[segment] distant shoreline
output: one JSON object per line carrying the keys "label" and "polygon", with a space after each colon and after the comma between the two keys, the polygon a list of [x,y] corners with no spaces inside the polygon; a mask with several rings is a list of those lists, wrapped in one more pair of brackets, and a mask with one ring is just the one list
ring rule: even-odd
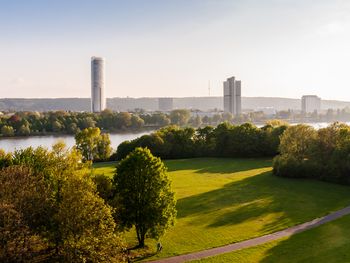
{"label": "distant shoreline", "polygon": [[[0,136],[0,141],[3,139],[22,139],[34,137],[70,137],[75,136],[75,134],[63,133],[50,132],[46,132],[44,133],[35,133],[27,135],[22,135],[4,136]],[[113,131],[103,131],[102,129],[102,133],[106,133],[114,135],[136,134],[149,131],[150,132],[157,130],[162,127],[155,128],[155,127],[149,128],[151,127],[137,130],[133,130]]]}
{"label": "distant shoreline", "polygon": [[[34,133],[26,136],[22,135],[4,136],[0,136],[0,141],[4,139],[22,139],[34,137],[73,137],[76,135],[74,134],[62,133],[50,132],[46,132],[44,133]],[[135,130],[134,129],[130,130],[112,131],[102,130],[101,129],[102,133],[107,133],[113,135],[117,135],[136,134],[146,132],[153,132],[167,126],[160,126],[154,127],[156,126],[152,127],[145,127],[141,129]],[[315,128],[322,128],[323,126],[327,126],[333,123],[334,123],[334,121],[328,122],[321,121],[317,122],[317,121],[302,122],[294,121],[290,121],[282,119],[278,119],[286,122],[292,125],[303,124],[308,125],[316,127]],[[265,125],[268,120],[261,122],[246,122],[258,126],[256,127],[261,127]],[[209,125],[204,125],[206,126],[202,126],[200,127],[211,126]],[[344,122],[340,121],[343,123],[350,123],[348,122]],[[321,127],[317,127],[314,126],[320,126],[321,124]],[[194,128],[199,128],[197,127],[191,127]],[[240,125],[238,124],[233,124],[236,125]]]}

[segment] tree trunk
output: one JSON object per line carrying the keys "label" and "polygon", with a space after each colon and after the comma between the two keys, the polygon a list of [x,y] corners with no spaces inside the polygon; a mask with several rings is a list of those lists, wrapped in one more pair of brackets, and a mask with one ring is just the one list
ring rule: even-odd
{"label": "tree trunk", "polygon": [[143,248],[145,245],[145,234],[143,230],[142,232],[142,227],[137,227],[136,225],[137,238],[139,243],[138,247]]}
{"label": "tree trunk", "polygon": [[142,249],[145,245],[145,235],[143,234],[141,234],[141,239],[139,243],[139,245]]}

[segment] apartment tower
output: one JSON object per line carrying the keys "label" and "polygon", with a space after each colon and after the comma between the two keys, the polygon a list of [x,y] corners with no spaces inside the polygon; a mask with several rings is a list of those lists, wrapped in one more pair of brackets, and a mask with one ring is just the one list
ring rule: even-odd
{"label": "apartment tower", "polygon": [[306,95],[302,96],[302,112],[305,113],[311,113],[315,112],[320,113],[321,107],[321,98],[315,95]]}
{"label": "apartment tower", "polygon": [[229,112],[233,115],[240,115],[241,113],[241,82],[240,80],[236,80],[235,77],[232,77],[223,82],[224,89],[223,87],[224,93],[224,110],[225,112]]}
{"label": "apartment tower", "polygon": [[104,91],[105,81],[105,75],[104,70],[105,66],[105,62],[104,58],[98,57],[92,57],[91,60],[91,111],[94,112],[100,112],[104,110],[105,108],[106,103]]}

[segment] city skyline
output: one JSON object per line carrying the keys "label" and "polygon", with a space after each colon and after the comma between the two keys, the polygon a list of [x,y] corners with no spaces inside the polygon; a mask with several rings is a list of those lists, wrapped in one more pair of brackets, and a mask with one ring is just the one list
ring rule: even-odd
{"label": "city skyline", "polygon": [[348,47],[350,43],[350,4],[343,1],[267,1],[263,3],[256,1],[180,1],[175,3],[168,1],[151,1],[147,3],[140,1],[103,1],[102,5],[94,1],[62,1],[49,4],[45,1],[15,1],[1,3],[0,18],[0,55],[7,63],[0,70],[0,97],[33,98],[90,97],[90,69],[87,62],[93,53],[108,58],[109,66],[106,70],[108,89],[105,97],[175,97],[208,96],[208,80],[210,84],[212,96],[220,96],[222,92],[222,79],[229,75],[238,74],[244,81],[245,89],[241,96],[252,97],[256,96],[298,98],[305,94],[316,94],[323,98],[350,101],[350,81],[347,77],[350,54]]}

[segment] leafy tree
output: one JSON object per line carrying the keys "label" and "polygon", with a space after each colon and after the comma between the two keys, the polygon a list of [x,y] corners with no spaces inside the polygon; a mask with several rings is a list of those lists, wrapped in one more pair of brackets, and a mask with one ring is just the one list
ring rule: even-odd
{"label": "leafy tree", "polygon": [[12,163],[12,157],[10,153],[6,153],[3,149],[0,149],[0,169],[2,169],[2,168],[10,166]]}
{"label": "leafy tree", "polygon": [[186,128],[182,129],[176,126],[171,126],[161,129],[157,132],[161,137],[164,141],[164,157],[169,158],[188,158],[194,155],[195,150],[194,145],[194,140],[193,140],[195,132],[194,128]]}
{"label": "leafy tree", "polygon": [[158,132],[148,135],[144,135],[134,140],[130,141],[125,141],[120,144],[117,149],[117,152],[112,156],[111,157],[112,160],[120,160],[124,159],[127,155],[137,147],[141,147],[150,149],[150,150],[154,155],[159,156],[168,156],[171,149],[170,149],[169,145],[165,145],[164,141],[161,134]]}
{"label": "leafy tree", "polygon": [[0,170],[0,187],[2,190],[0,195],[0,199],[2,203],[13,205],[13,208],[18,212],[29,227],[37,233],[42,232],[39,230],[43,227],[48,228],[50,227],[50,220],[42,216],[45,214],[49,215],[52,211],[52,205],[47,186],[42,175],[35,175],[30,168],[23,166],[17,166],[13,165]]}
{"label": "leafy tree", "polygon": [[203,156],[210,157],[210,156],[227,157],[262,157],[267,156],[271,157],[277,155],[281,137],[287,126],[279,126],[273,127],[268,125],[262,128],[258,128],[250,123],[246,123],[241,125],[232,125],[226,121],[215,128],[209,126],[202,128],[192,129],[194,128],[180,128],[176,126],[170,126],[162,128],[156,132],[149,135],[145,135],[131,141],[124,142],[118,146],[117,151],[111,159],[120,160],[126,157],[131,151],[137,147],[147,147],[155,155],[164,159],[171,158],[187,158]]}
{"label": "leafy tree", "polygon": [[100,115],[100,119],[98,121],[97,125],[102,128],[106,129],[110,129],[114,127],[113,125],[114,123],[114,113],[110,109],[106,109],[102,111]]}
{"label": "leafy tree", "polygon": [[[112,216],[112,210],[97,193],[96,187],[84,166],[81,165],[81,155],[74,149],[68,151],[62,143],[56,143],[52,151],[42,148],[34,149],[30,148],[15,152],[8,166],[0,170],[0,204],[9,205],[5,207],[4,213],[11,213],[13,219],[4,225],[8,229],[12,227],[29,231],[29,237],[34,234],[46,244],[39,246],[49,254],[57,256],[51,261],[78,262],[120,262],[124,259],[121,252],[122,244],[118,235],[116,235],[115,223]],[[17,239],[17,234],[7,238],[6,246],[12,246]],[[0,206],[0,221],[2,211]]]}
{"label": "leafy tree", "polygon": [[79,127],[81,129],[91,128],[95,127],[96,122],[93,118],[93,117],[88,116],[86,117],[79,118],[78,128]]}
{"label": "leafy tree", "polygon": [[350,126],[340,123],[335,123],[317,131],[318,134],[316,144],[311,148],[310,159],[315,163],[317,163],[320,171],[317,177],[320,179],[340,183],[349,184],[350,182],[350,134]]}
{"label": "leafy tree", "polygon": [[14,131],[13,127],[8,125],[4,125],[1,129],[1,134],[4,136],[14,136]]}
{"label": "leafy tree", "polygon": [[224,112],[222,115],[222,117],[223,121],[227,121],[227,122],[231,123],[233,119],[233,117],[232,113],[228,112]]}
{"label": "leafy tree", "polygon": [[18,115],[20,114],[13,114],[9,119],[8,118],[9,122],[15,124],[13,123],[17,123],[21,121],[23,119]]}
{"label": "leafy tree", "polygon": [[29,126],[27,125],[23,125],[19,128],[18,133],[19,134],[23,136],[25,136],[29,135],[31,131],[30,130]]}
{"label": "leafy tree", "polygon": [[34,235],[33,234],[23,220],[22,216],[19,212],[15,210],[14,206],[4,203],[0,203],[0,261],[4,263],[17,262],[25,262],[30,261],[33,259],[31,254],[29,252],[34,250],[36,246],[43,246],[43,245],[39,238]]}
{"label": "leafy tree", "polygon": [[67,132],[71,134],[75,134],[79,132],[80,130],[77,125],[76,123],[70,123],[67,128]]}
{"label": "leafy tree", "polygon": [[[144,148],[148,148],[152,153],[153,154],[157,156],[164,156],[168,154],[169,153],[169,149],[164,143],[164,141],[161,135],[157,132],[149,135],[144,135],[139,138],[136,142],[137,142],[137,146]],[[125,156],[123,158],[127,156],[125,154]]]}
{"label": "leafy tree", "polygon": [[121,160],[123,159],[131,152],[137,147],[139,146],[139,141],[141,138],[131,141],[127,140],[118,145],[117,150],[114,154],[111,155],[110,159],[115,160]]}
{"label": "leafy tree", "polygon": [[198,128],[195,133],[194,139],[195,143],[195,148],[197,149],[196,154],[198,156],[212,156],[214,152],[215,148],[215,138],[213,133],[213,129],[215,129],[211,126],[207,126],[202,128]]}
{"label": "leafy tree", "polygon": [[222,121],[222,115],[220,114],[214,114],[212,118],[212,119],[213,124],[217,124],[216,125]]}
{"label": "leafy tree", "polygon": [[145,246],[145,237],[158,238],[164,234],[165,230],[174,224],[176,213],[174,193],[171,189],[171,184],[166,172],[166,168],[161,160],[153,156],[149,150],[145,148],[137,148],[124,159],[118,163],[116,173],[114,177],[115,194],[114,203],[116,210],[115,216],[120,225],[124,229],[129,229],[135,226],[137,236],[140,248]]}
{"label": "leafy tree", "polygon": [[280,126],[276,125],[278,126],[266,125],[261,128],[261,133],[262,139],[259,146],[263,151],[263,153],[267,156],[276,156],[279,152],[280,138],[281,136],[287,128],[289,126],[280,124],[282,125]]}
{"label": "leafy tree", "polygon": [[202,123],[201,117],[198,115],[194,116],[196,117],[191,118],[191,119],[190,121],[194,128],[195,127],[199,127]]}
{"label": "leafy tree", "polygon": [[283,120],[278,119],[274,119],[272,120],[266,121],[266,126],[277,127],[284,126],[288,127],[286,126],[289,126],[289,123]]}
{"label": "leafy tree", "polygon": [[30,147],[25,149],[18,150],[13,153],[10,164],[30,167],[34,173],[39,174],[46,178],[50,180],[53,178],[64,177],[68,174],[72,173],[79,170],[85,170],[88,166],[81,162],[82,157],[79,151],[74,148],[70,150],[66,148],[64,142],[58,142],[52,146],[53,150],[51,151],[45,148],[41,147],[34,148]]}
{"label": "leafy tree", "polygon": [[310,126],[302,124],[298,124],[300,125],[291,126],[286,129],[281,138],[280,146],[279,149],[281,154],[274,159],[274,174],[278,176],[293,177],[317,177],[320,171],[320,167],[311,157],[317,143],[317,138],[318,136],[316,130]]}
{"label": "leafy tree", "polygon": [[20,115],[20,113],[15,113],[17,114],[14,114],[8,119],[7,124],[12,127],[15,131],[18,130],[23,123],[23,119]]}
{"label": "leafy tree", "polygon": [[52,130],[55,132],[60,132],[63,128],[63,126],[60,121],[57,120],[53,122],[52,125]]}
{"label": "leafy tree", "polygon": [[181,109],[177,109],[179,110],[175,110],[171,111],[170,116],[171,123],[176,125],[183,126],[187,124],[190,118],[190,112],[189,110]]}
{"label": "leafy tree", "polygon": [[108,134],[101,134],[100,128],[87,128],[76,134],[75,138],[76,142],[76,148],[82,153],[84,161],[104,160],[108,159],[111,153],[110,139]]}
{"label": "leafy tree", "polygon": [[103,161],[108,160],[111,155],[112,151],[111,143],[110,139],[109,134],[105,133],[99,136],[99,139],[97,145],[97,154],[96,158],[97,160],[101,160]]}
{"label": "leafy tree", "polygon": [[312,127],[304,124],[298,124],[300,125],[291,126],[284,132],[281,138],[280,151],[282,155],[291,155],[298,160],[302,160],[309,157],[310,150],[313,144],[317,138],[317,134],[316,130]]}
{"label": "leafy tree", "polygon": [[120,112],[115,116],[114,125],[115,128],[124,130],[125,129],[131,125],[131,121],[132,115],[130,113],[126,112]]}
{"label": "leafy tree", "polygon": [[206,124],[207,126],[210,122],[210,119],[206,114],[202,119],[202,123]]}
{"label": "leafy tree", "polygon": [[106,202],[110,202],[113,197],[113,181],[111,177],[104,174],[98,174],[92,177],[92,178],[97,188],[97,192],[101,198],[103,198]]}
{"label": "leafy tree", "polygon": [[232,125],[231,125],[227,122],[225,122],[220,124],[213,130],[215,141],[215,155],[218,156],[229,156],[230,152],[228,147],[226,147],[230,145],[230,141],[231,137],[230,134],[232,129]]}
{"label": "leafy tree", "polygon": [[168,116],[163,113],[157,113],[152,115],[152,119],[155,120],[151,123],[153,123],[160,126],[166,126],[171,124],[171,121]]}
{"label": "leafy tree", "polygon": [[59,231],[61,236],[60,255],[68,262],[119,262],[122,258],[122,249],[123,245],[119,236],[115,234],[115,229],[116,225],[113,218],[111,208],[105,204],[102,198],[97,195],[95,185],[89,176],[76,174],[78,175],[68,177],[63,185],[61,193],[61,199],[58,211],[54,218],[59,222]]}
{"label": "leafy tree", "polygon": [[132,115],[130,122],[131,122],[130,126],[135,129],[139,129],[143,127],[144,125],[144,120],[140,118],[140,117],[136,115]]}

